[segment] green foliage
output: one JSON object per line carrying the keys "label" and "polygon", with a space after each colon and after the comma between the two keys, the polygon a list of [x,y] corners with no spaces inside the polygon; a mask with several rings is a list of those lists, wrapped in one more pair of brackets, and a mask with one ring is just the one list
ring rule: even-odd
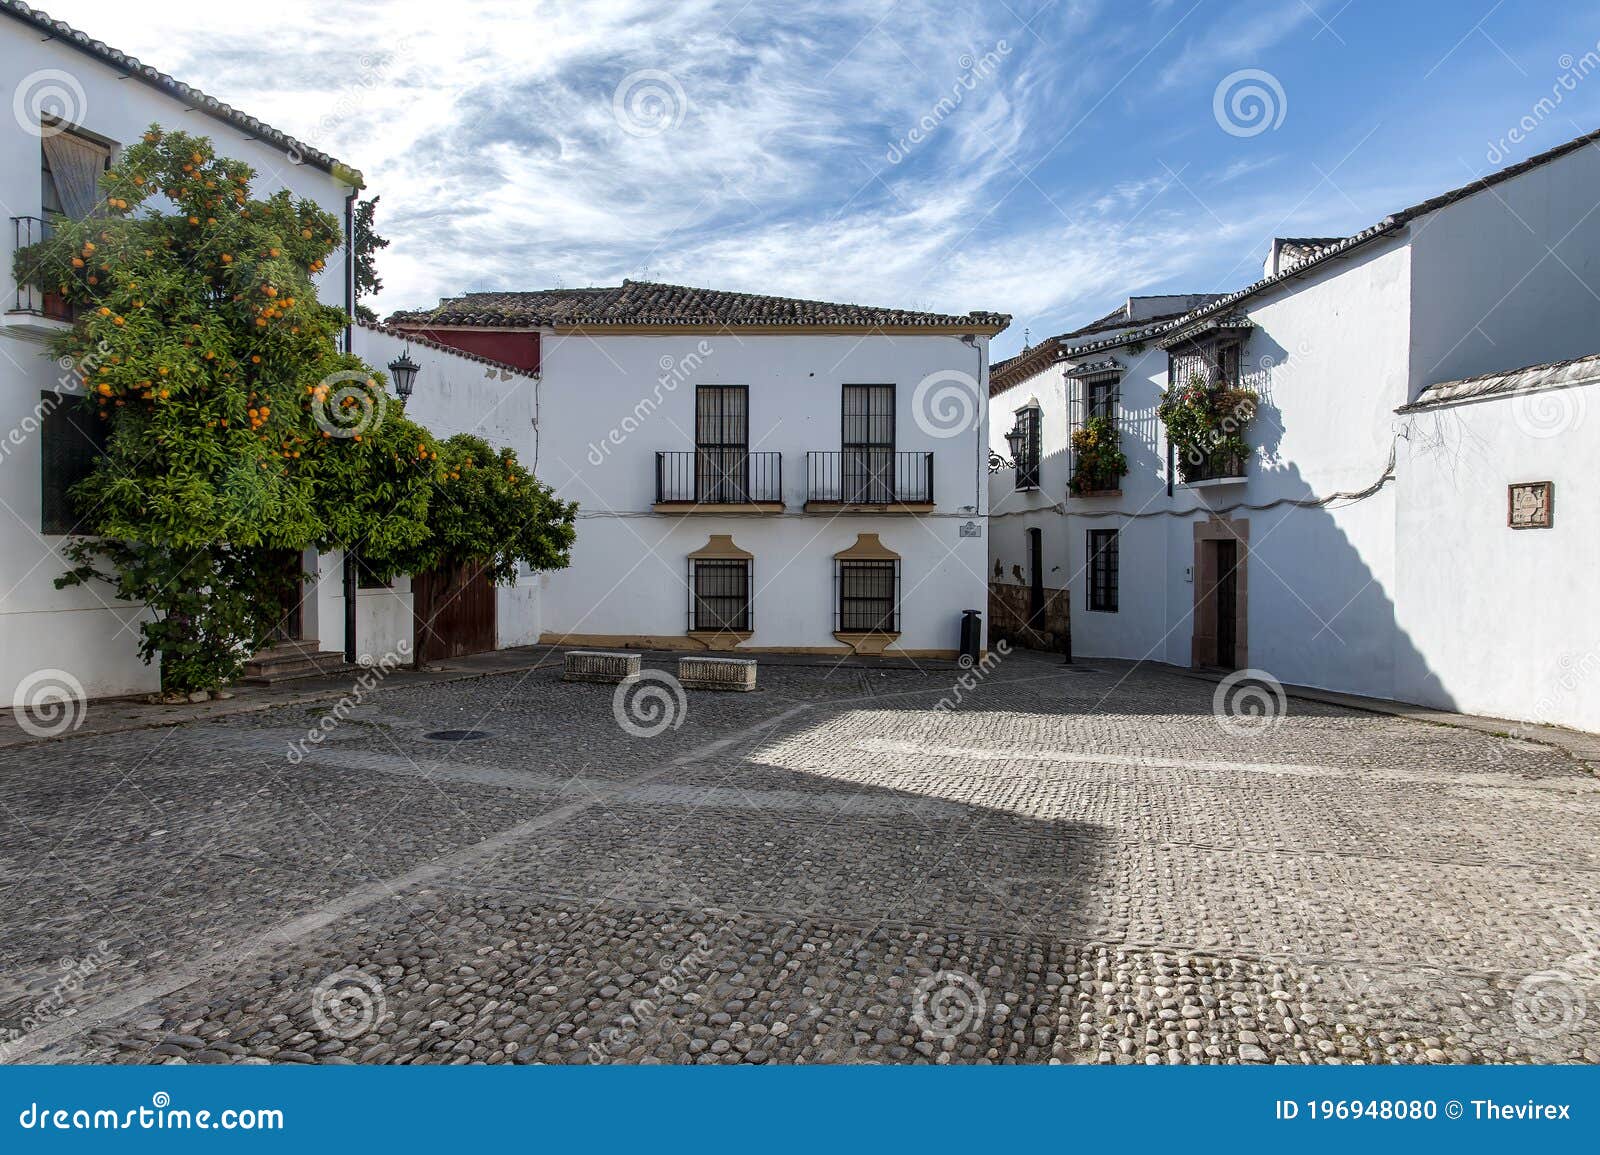
{"label": "green foliage", "polygon": [[1120,436],[1113,422],[1106,415],[1097,415],[1090,418],[1072,434],[1071,442],[1074,453],[1074,472],[1069,482],[1070,491],[1079,496],[1116,487],[1116,482],[1128,471],[1127,459],[1120,447]]}
{"label": "green foliage", "polygon": [[1259,396],[1255,391],[1210,381],[1200,374],[1192,374],[1186,384],[1171,386],[1163,392],[1157,411],[1177,452],[1179,475],[1186,482],[1204,475],[1209,464],[1217,461],[1246,460],[1252,452],[1243,435],[1259,408]]}
{"label": "green foliage", "polygon": [[361,297],[374,295],[382,290],[382,281],[376,271],[376,255],[378,251],[389,246],[390,240],[376,233],[374,224],[375,210],[381,198],[376,196],[356,203],[354,215],[354,244],[356,312],[358,319],[374,324],[378,317],[370,308],[359,303]]}
{"label": "green foliage", "polygon": [[[15,255],[18,276],[57,291],[78,309],[78,321],[54,342],[53,353],[78,365],[91,405],[108,425],[107,453],[72,496],[97,537],[75,539],[63,550],[75,565],[57,584],[77,584],[98,576],[114,582],[120,597],[149,606],[153,616],[141,625],[143,657],[161,655],[163,684],[173,690],[210,688],[235,675],[279,613],[262,551],[355,547],[373,566],[399,568],[408,560],[498,556],[474,530],[433,540],[434,527],[454,524],[449,500],[434,509],[430,499],[448,491],[440,444],[386,395],[383,376],[334,345],[346,315],[317,301],[311,280],[341,241],[338,221],[314,203],[280,191],[263,200],[251,197],[252,170],[242,162],[215,156],[208,140],[152,127],[101,180],[106,200],[87,221],[57,221],[52,237]],[[572,515],[528,477],[496,519],[479,512],[473,526],[520,527],[500,549],[531,563],[565,564]]]}

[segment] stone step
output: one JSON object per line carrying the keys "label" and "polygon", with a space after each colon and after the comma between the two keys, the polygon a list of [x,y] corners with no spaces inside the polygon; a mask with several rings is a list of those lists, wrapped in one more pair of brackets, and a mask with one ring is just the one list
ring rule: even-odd
{"label": "stone step", "polygon": [[268,685],[280,682],[338,673],[347,668],[341,654],[319,652],[316,639],[302,639],[295,642],[279,643],[260,651],[245,664],[240,680],[248,684]]}

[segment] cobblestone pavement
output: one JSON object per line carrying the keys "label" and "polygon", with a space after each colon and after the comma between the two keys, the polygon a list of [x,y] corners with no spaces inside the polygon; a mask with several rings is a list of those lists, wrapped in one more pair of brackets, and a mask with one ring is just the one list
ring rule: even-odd
{"label": "cobblestone pavement", "polygon": [[[1600,1061],[1600,778],[1551,747],[1294,700],[1270,726],[1214,716],[1214,686],[1160,668],[1078,667],[1015,653],[949,700],[958,669],[856,669],[762,663],[759,692],[658,698],[672,724],[645,738],[618,725],[611,687],[564,683],[551,668],[432,686],[379,688],[324,732],[325,705],[0,750],[0,1055],[15,1060],[126,1062],[1092,1061],[1097,1062]],[[440,742],[430,732],[486,730],[482,739]]]}

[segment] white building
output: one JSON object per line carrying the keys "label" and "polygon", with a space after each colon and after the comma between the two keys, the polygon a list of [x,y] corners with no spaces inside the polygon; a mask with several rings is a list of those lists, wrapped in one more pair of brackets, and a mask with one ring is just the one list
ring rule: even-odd
{"label": "white building", "polygon": [[620,287],[465,295],[426,312],[397,314],[391,324],[523,365],[538,365],[542,394],[537,433],[538,475],[581,509],[571,569],[539,577],[544,642],[601,646],[951,656],[958,650],[962,611],[985,606],[986,410],[987,344],[1009,318],[982,312],[957,317],[624,281]]}
{"label": "white building", "polygon": [[[47,352],[48,339],[69,324],[54,296],[12,278],[12,253],[38,240],[53,213],[79,214],[96,199],[97,175],[152,123],[209,137],[217,152],[252,165],[261,195],[283,187],[346,220],[363,178],[333,158],[12,0],[0,0],[0,72],[8,114],[0,117],[0,200],[10,215],[0,239],[0,477],[0,697],[20,703],[40,671],[63,671],[89,698],[150,691],[159,686],[159,671],[138,658],[140,607],[117,600],[113,588],[97,584],[60,590],[53,583],[69,566],[60,554],[71,520],[64,493],[93,464],[94,448],[77,430],[78,407],[63,400],[82,391],[76,372],[60,368]],[[411,349],[422,367],[411,412],[441,436],[469,430],[524,454],[532,449],[533,375],[458,351],[416,342]],[[292,627],[298,647],[340,653],[345,649],[342,558],[307,552],[302,565],[317,578]],[[409,578],[389,588],[359,590],[357,654],[380,655],[414,636]],[[500,608],[498,644],[533,641],[539,632],[535,586],[531,581],[493,594]],[[384,366],[404,343],[379,329],[357,327],[351,347],[371,363]],[[348,253],[319,277],[319,296],[349,309],[352,303]]]}
{"label": "white building", "polygon": [[[1259,281],[1227,296],[1136,298],[1096,323],[996,365],[991,380],[992,448],[1012,457],[1005,433],[1038,421],[1038,487],[1009,467],[994,474],[991,575],[1000,586],[1043,585],[1069,591],[1075,653],[1189,666],[1254,668],[1285,682],[1537,722],[1600,729],[1600,619],[1592,605],[1595,562],[1594,481],[1600,414],[1590,415],[1593,362],[1533,369],[1489,385],[1456,382],[1594,354],[1600,348],[1600,154],[1591,135],[1386,218],[1351,237],[1279,239]],[[1256,390],[1261,400],[1246,461],[1204,462],[1185,483],[1156,410],[1163,389],[1194,374]],[[1072,437],[1091,417],[1107,417],[1116,429],[1128,472],[1070,490]],[[1547,482],[1560,497],[1549,527],[1512,528],[1509,506],[1536,509]]]}

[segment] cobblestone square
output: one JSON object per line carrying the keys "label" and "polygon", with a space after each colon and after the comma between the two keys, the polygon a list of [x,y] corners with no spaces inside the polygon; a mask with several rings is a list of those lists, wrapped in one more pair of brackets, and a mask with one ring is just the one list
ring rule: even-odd
{"label": "cobblestone square", "polygon": [[[1556,747],[1290,698],[1283,715],[1252,725],[1213,709],[1217,686],[1172,670],[1013,653],[954,694],[961,669],[762,662],[755,693],[687,692],[648,675],[619,706],[613,687],[560,681],[559,662],[441,685],[382,685],[336,725],[322,724],[333,703],[294,705],[162,728],[81,736],[1,749],[0,1044],[12,1062],[925,1062],[1222,1063],[1600,1061],[1600,779]],[[437,741],[443,730],[485,731],[477,740]]]}

